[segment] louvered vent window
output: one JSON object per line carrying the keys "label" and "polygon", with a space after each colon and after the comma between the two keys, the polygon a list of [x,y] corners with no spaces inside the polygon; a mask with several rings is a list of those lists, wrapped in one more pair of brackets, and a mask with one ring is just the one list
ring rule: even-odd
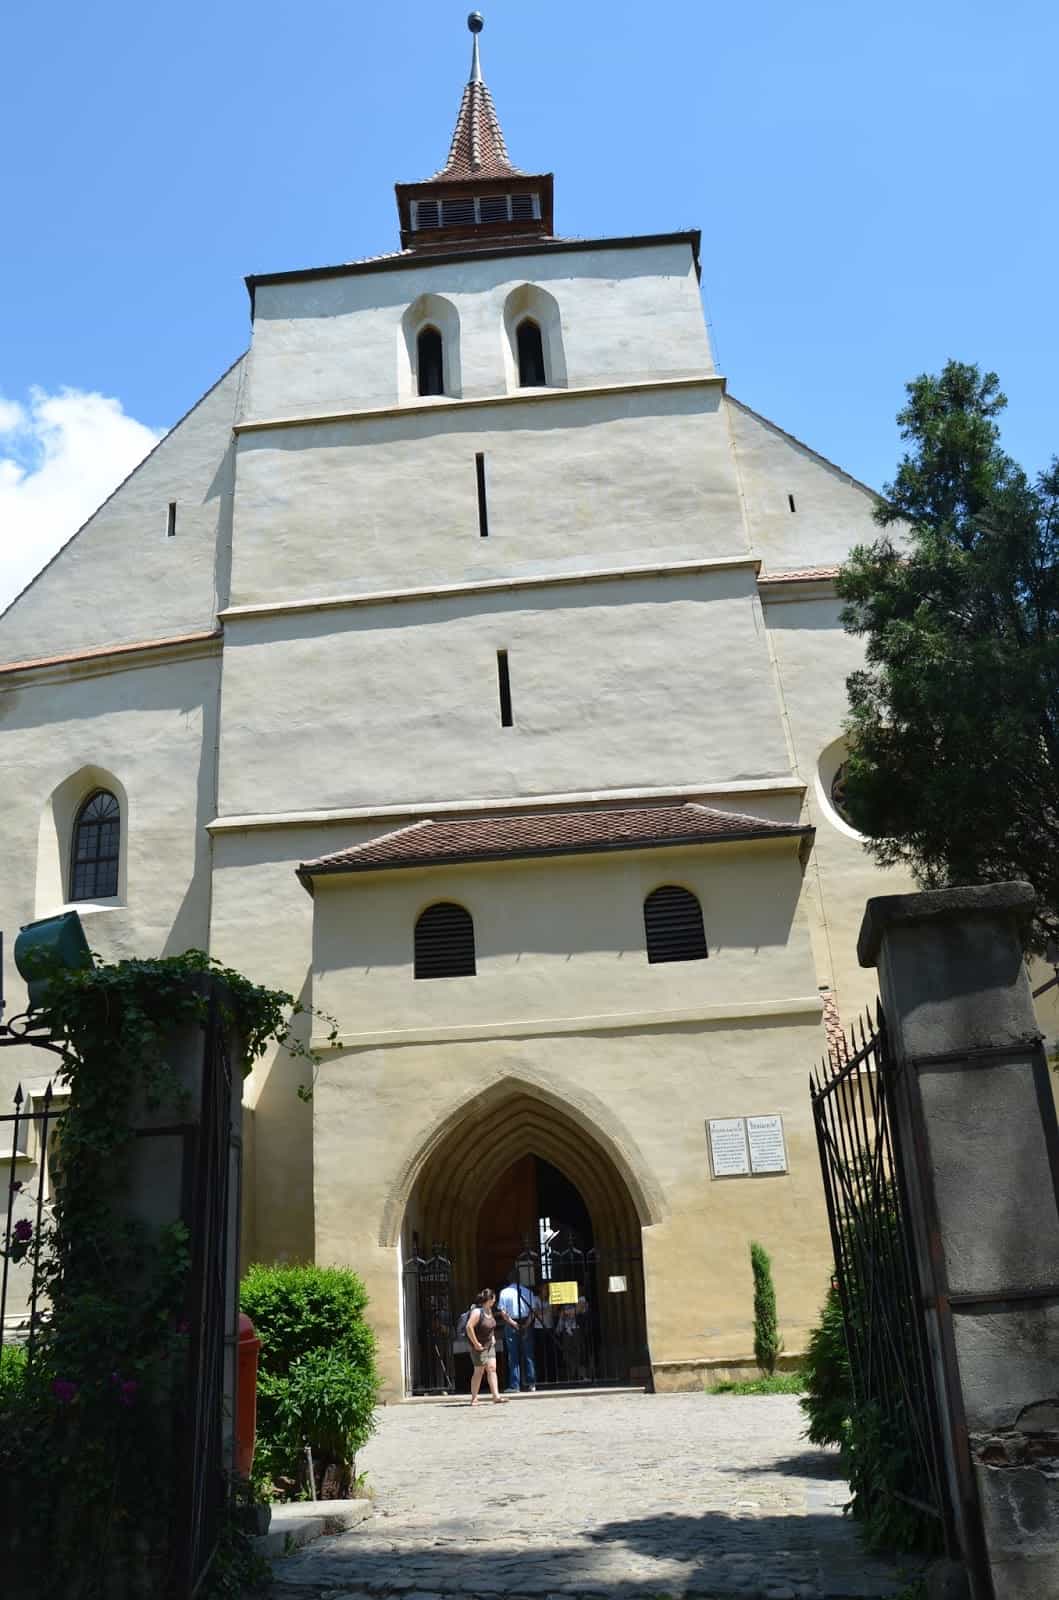
{"label": "louvered vent window", "polygon": [[673,885],[665,885],[653,891],[644,902],[644,916],[648,962],[653,963],[706,959],[708,955],[701,905],[697,897],[685,888]]}
{"label": "louvered vent window", "polygon": [[469,225],[476,221],[476,213],[475,202],[473,198],[463,198],[459,199],[446,200],[443,204],[444,223],[446,227]]}
{"label": "louvered vent window", "polygon": [[425,979],[475,975],[476,967],[473,919],[465,908],[454,903],[442,902],[427,908],[416,922],[414,943],[414,975],[416,979]]}
{"label": "louvered vent window", "polygon": [[516,221],[533,221],[540,217],[540,200],[537,194],[517,195],[490,195],[477,198],[468,196],[439,199],[423,199],[411,202],[411,225],[414,231]]}

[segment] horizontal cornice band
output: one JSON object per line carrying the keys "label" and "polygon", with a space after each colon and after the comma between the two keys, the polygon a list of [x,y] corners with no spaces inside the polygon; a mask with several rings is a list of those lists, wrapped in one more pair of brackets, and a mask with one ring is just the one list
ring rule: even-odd
{"label": "horizontal cornice band", "polygon": [[822,1016],[822,1003],[818,994],[770,1000],[734,1002],[674,1010],[600,1014],[575,1017],[486,1022],[477,1024],[341,1034],[335,1043],[325,1035],[312,1038],[311,1049],[321,1051],[353,1050],[392,1045],[416,1045],[493,1039],[664,1028],[700,1023],[710,1025],[800,1015],[816,1021]]}
{"label": "horizontal cornice band", "polygon": [[52,679],[152,664],[159,658],[188,657],[220,653],[223,633],[218,629],[131,643],[114,644],[82,651],[28,659],[0,665],[0,678],[25,674]]}
{"label": "horizontal cornice band", "polygon": [[272,813],[219,815],[206,825],[212,834],[267,829],[328,825],[389,819],[488,814],[512,810],[527,812],[564,807],[662,799],[708,799],[722,797],[750,798],[764,793],[803,797],[807,786],[799,779],[776,777],[745,782],[567,792],[499,798],[453,799],[382,806],[374,805],[349,808]]}
{"label": "horizontal cornice band", "polygon": [[248,420],[234,424],[233,432],[237,435],[283,429],[312,427],[378,419],[451,414],[455,412],[501,406],[534,404],[580,398],[711,387],[726,388],[726,378],[717,374],[699,374],[573,387],[527,390],[483,396],[412,398],[402,403],[338,412]]}
{"label": "horizontal cornice band", "polygon": [[226,624],[255,618],[456,597],[467,595],[499,593],[519,590],[649,578],[677,577],[744,568],[758,572],[761,560],[748,554],[686,561],[659,562],[643,565],[582,569],[575,572],[524,574],[498,578],[467,580],[450,584],[371,591],[230,606],[217,615]]}

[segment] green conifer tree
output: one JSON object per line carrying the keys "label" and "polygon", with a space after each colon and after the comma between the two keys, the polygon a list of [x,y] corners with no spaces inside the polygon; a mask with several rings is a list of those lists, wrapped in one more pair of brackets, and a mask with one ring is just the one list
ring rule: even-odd
{"label": "green conifer tree", "polygon": [[782,1341],[779,1334],[775,1290],[773,1282],[770,1257],[762,1245],[752,1240],[750,1250],[754,1284],[754,1355],[761,1371],[770,1376],[774,1373],[778,1357],[782,1348]]}

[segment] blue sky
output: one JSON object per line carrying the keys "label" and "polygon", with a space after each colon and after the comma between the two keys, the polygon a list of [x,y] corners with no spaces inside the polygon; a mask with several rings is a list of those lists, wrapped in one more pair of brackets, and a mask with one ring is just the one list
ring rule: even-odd
{"label": "blue sky", "polygon": [[[1052,389],[1057,360],[1054,65],[1059,53],[1059,8],[1023,0],[892,0],[873,8],[811,0],[731,8],[689,0],[652,8],[626,0],[495,0],[484,5],[483,63],[516,164],[555,171],[558,231],[587,236],[701,227],[704,297],[720,365],[733,393],[871,484],[890,476],[899,451],[893,419],[906,379],[952,355],[996,368],[1011,402],[1004,431],[1009,450],[1035,470],[1059,447]],[[173,424],[246,344],[249,328],[244,273],[342,261],[396,246],[393,180],[424,177],[444,159],[470,55],[465,4],[452,0],[356,0],[155,7],[109,0],[92,7],[58,1],[8,11],[0,79],[4,246],[0,254],[0,603],[3,599],[3,546],[65,537],[159,431]]]}

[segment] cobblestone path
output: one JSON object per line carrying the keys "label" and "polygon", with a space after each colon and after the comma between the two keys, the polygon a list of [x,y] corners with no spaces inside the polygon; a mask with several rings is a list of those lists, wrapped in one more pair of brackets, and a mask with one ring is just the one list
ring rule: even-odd
{"label": "cobblestone path", "polygon": [[877,1600],[894,1595],[912,1575],[861,1553],[854,1525],[840,1511],[849,1494],[831,1453],[806,1446],[795,1397],[594,1395],[524,1397],[506,1405],[425,1404],[390,1407],[381,1412],[379,1432],[358,1461],[376,1490],[376,1515],[354,1532],[323,1540],[276,1563],[273,1595],[302,1600],[383,1593],[421,1600],[423,1596],[595,1596],[624,1600],[663,1596],[766,1597],[770,1600]]}

